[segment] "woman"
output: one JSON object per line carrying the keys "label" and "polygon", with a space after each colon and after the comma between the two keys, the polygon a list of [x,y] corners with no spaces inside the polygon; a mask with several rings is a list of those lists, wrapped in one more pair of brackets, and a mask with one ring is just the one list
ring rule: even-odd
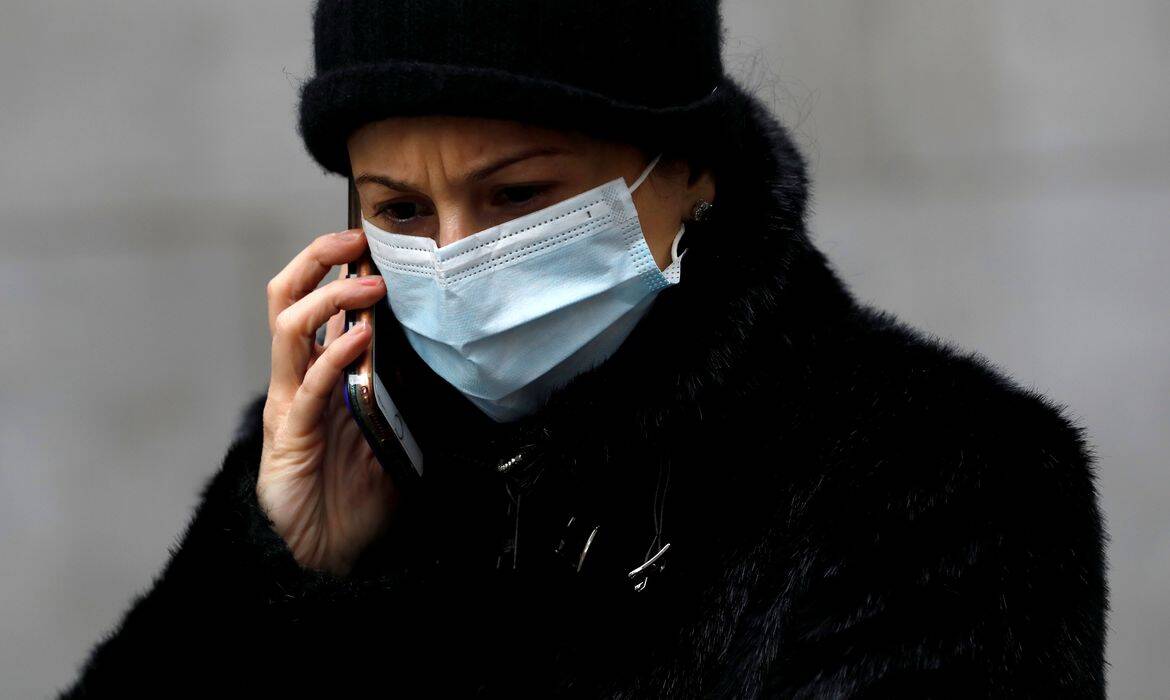
{"label": "woman", "polygon": [[[302,91],[300,130],[311,153],[329,172],[355,176],[362,203],[363,229],[317,238],[268,284],[273,369],[268,390],[246,410],[238,435],[163,573],[90,657],[67,697],[199,693],[348,697],[368,694],[629,697],[1102,697],[1107,586],[1093,463],[1082,433],[1051,401],[1014,383],[980,357],[944,344],[853,298],[805,232],[806,167],[785,130],[722,70],[720,17],[715,2],[365,2],[320,2],[315,17],[316,75]],[[343,310],[390,302],[413,351],[395,358],[423,407],[411,423],[427,461],[422,486],[407,494],[382,471],[340,401],[341,369],[371,341],[369,328],[342,329]],[[382,275],[317,283],[369,247]]]}

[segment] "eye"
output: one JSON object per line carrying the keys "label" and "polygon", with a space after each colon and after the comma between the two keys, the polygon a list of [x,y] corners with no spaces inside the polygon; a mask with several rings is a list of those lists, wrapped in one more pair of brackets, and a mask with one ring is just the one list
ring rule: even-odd
{"label": "eye", "polygon": [[420,206],[418,202],[406,200],[400,200],[391,202],[385,204],[376,209],[375,216],[385,216],[398,223],[404,223],[417,216],[421,216],[427,213],[424,208]]}
{"label": "eye", "polygon": [[504,205],[513,205],[524,204],[529,202],[545,191],[548,187],[537,184],[526,184],[524,185],[514,185],[501,188],[497,194],[497,202]]}

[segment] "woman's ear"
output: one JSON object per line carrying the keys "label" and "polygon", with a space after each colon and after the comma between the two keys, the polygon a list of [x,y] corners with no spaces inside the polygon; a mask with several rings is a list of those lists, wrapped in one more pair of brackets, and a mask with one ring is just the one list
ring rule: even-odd
{"label": "woman's ear", "polygon": [[696,204],[702,200],[713,205],[716,195],[716,185],[713,173],[710,169],[694,170],[692,165],[687,163],[686,187],[682,199],[683,210],[681,218],[685,221],[691,220]]}
{"label": "woman's ear", "polygon": [[685,156],[664,157],[656,169],[661,169],[663,178],[668,179],[675,194],[681,220],[688,221],[695,206],[701,199],[713,204],[716,193],[715,179],[711,170],[689,159]]}

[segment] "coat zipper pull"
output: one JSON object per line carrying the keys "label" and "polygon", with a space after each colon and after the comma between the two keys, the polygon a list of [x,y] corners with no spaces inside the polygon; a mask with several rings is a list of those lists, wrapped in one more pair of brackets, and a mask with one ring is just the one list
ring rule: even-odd
{"label": "coat zipper pull", "polygon": [[652,569],[660,573],[664,567],[659,562],[660,558],[670,549],[671,544],[668,542],[656,553],[647,560],[641,565],[630,571],[627,575],[631,580],[641,576],[641,581],[634,586],[634,590],[638,592],[645,590],[649,579],[649,574]]}

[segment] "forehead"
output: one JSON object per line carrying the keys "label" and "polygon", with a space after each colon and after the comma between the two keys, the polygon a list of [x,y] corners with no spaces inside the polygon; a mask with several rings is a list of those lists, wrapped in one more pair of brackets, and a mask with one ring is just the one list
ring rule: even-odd
{"label": "forehead", "polygon": [[364,124],[351,135],[348,142],[351,158],[356,162],[370,158],[403,157],[433,152],[459,160],[477,159],[492,154],[539,146],[557,147],[575,151],[582,150],[592,140],[577,132],[508,120],[447,115],[395,117]]}

